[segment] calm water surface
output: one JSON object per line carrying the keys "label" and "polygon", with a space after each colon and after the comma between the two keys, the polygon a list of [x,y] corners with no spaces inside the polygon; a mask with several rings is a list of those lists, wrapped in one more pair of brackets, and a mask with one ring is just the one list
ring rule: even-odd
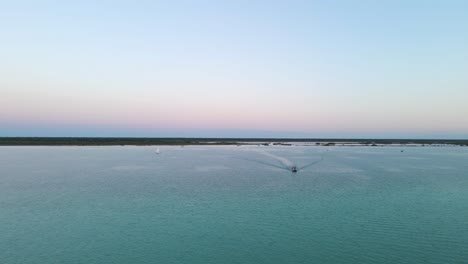
{"label": "calm water surface", "polygon": [[[160,147],[160,155],[154,153],[155,147],[0,147],[0,263],[243,263],[468,263],[468,147],[336,147],[328,150],[324,147],[189,147]],[[292,163],[300,167],[315,161],[320,161],[294,174],[281,168]]]}

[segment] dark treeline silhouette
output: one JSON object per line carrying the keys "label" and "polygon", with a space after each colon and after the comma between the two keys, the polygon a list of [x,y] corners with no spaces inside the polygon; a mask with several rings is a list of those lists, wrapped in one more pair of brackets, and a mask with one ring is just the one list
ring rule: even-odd
{"label": "dark treeline silhouette", "polygon": [[54,145],[102,146],[121,145],[231,145],[272,143],[278,145],[288,145],[283,142],[293,142],[297,143],[316,142],[317,145],[332,146],[336,143],[353,143],[374,146],[390,144],[419,144],[423,145],[440,144],[444,144],[468,146],[468,140],[442,139],[353,139],[317,138],[223,138],[136,138],[114,137],[0,137],[0,146],[15,146]]}

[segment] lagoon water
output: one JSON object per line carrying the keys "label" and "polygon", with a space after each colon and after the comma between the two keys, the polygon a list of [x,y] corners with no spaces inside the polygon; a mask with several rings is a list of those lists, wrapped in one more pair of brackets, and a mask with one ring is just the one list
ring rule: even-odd
{"label": "lagoon water", "polygon": [[[160,147],[160,155],[155,154],[155,147],[0,147],[0,264],[22,263],[261,263],[468,263],[468,147],[335,147],[328,150],[324,147],[191,146],[181,147]],[[320,161],[294,174],[282,167],[291,163],[300,167],[315,161]]]}

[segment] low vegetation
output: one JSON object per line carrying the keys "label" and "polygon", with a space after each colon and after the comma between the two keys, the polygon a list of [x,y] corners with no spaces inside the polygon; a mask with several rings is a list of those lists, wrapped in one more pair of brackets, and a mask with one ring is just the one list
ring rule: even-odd
{"label": "low vegetation", "polygon": [[101,137],[0,137],[0,146],[39,146],[43,145],[52,146],[101,146],[124,145],[136,145],[140,146],[149,145],[238,145],[248,144],[255,145],[261,144],[268,145],[271,143],[275,145],[292,145],[289,143],[301,143],[316,142],[316,145],[333,146],[339,143],[346,143],[368,145],[375,145],[400,144],[404,145],[408,144],[431,145],[438,144],[468,146],[468,140],[454,140],[432,139],[339,139],[299,139],[277,138],[115,138],[111,137],[107,138]]}

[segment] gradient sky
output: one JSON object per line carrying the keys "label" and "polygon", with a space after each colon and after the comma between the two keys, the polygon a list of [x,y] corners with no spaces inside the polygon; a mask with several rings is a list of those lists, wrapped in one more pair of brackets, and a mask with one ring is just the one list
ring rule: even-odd
{"label": "gradient sky", "polygon": [[367,137],[468,138],[468,1],[393,0],[389,1],[169,1],[45,1],[0,0],[0,136],[121,136],[318,137]]}

